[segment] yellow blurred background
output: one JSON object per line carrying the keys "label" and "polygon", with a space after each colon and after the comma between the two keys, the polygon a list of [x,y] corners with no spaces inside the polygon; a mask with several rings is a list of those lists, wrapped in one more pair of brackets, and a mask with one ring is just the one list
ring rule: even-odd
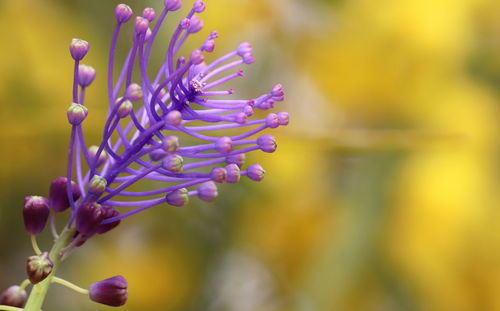
{"label": "yellow blurred background", "polygon": [[[250,97],[264,92],[280,81],[287,91],[287,101],[276,110],[291,112],[291,126],[274,131],[280,145],[276,154],[252,154],[249,161],[262,163],[268,174],[262,183],[241,182],[237,185],[223,185],[214,204],[194,201],[185,209],[163,206],[128,219],[112,232],[91,240],[65,263],[59,275],[85,287],[91,283],[121,273],[129,280],[129,301],[121,310],[180,311],[416,311],[500,311],[500,143],[499,139],[500,69],[500,1],[490,0],[207,0],[204,31],[189,43],[201,42],[211,30],[219,30],[216,55],[232,50],[241,40],[253,42],[257,61],[237,88]],[[24,259],[31,254],[28,237],[23,231],[21,212],[24,195],[47,195],[49,183],[54,177],[64,175],[69,129],[64,112],[71,98],[72,62],[67,49],[71,38],[76,37],[90,41],[91,51],[84,62],[97,68],[98,77],[86,95],[90,113],[85,129],[89,143],[98,141],[107,108],[105,85],[107,51],[113,28],[113,8],[119,1],[85,0],[0,0],[0,200],[0,289],[24,280]],[[44,310],[109,310],[56,285],[51,288]],[[137,13],[149,5],[160,10],[163,1],[127,1]],[[164,35],[164,42],[186,9],[171,18]],[[51,237],[43,236],[40,243],[48,248]],[[128,41],[124,38],[120,55],[125,54]]]}

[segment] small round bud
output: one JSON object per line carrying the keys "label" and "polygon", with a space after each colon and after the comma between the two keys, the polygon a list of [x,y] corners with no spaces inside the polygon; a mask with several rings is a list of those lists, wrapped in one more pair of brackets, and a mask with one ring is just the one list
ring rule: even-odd
{"label": "small round bud", "polygon": [[115,11],[115,16],[118,23],[125,23],[129,21],[133,15],[133,11],[132,10],[128,5],[124,4],[120,4],[116,6]]}
{"label": "small round bud", "polygon": [[162,143],[163,150],[166,152],[171,153],[178,151],[180,145],[179,144],[179,140],[177,136],[170,135],[172,136],[167,136],[163,138]]}
{"label": "small round bud", "polygon": [[181,0],[165,0],[165,9],[168,11],[176,11],[180,9],[182,5],[182,4]]}
{"label": "small round bud", "polygon": [[270,128],[275,128],[279,127],[280,122],[278,117],[276,114],[272,113],[268,115],[265,120],[266,122],[266,126]]}
{"label": "small round bud", "polygon": [[89,43],[86,41],[78,39],[72,39],[70,46],[70,52],[73,59],[79,61],[83,59],[88,52],[89,50]]}
{"label": "small round bud", "polygon": [[49,205],[49,200],[43,197],[39,196],[29,196],[25,197],[25,201],[23,210],[23,214],[25,229],[28,233],[34,235],[38,234],[44,230],[50,212]]}
{"label": "small round bud", "polygon": [[88,191],[93,194],[102,194],[106,189],[107,184],[107,180],[104,178],[98,175],[94,175],[91,180],[88,186]]}
{"label": "small round bud", "polygon": [[149,153],[151,161],[156,162],[162,160],[167,154],[164,150],[160,149],[155,149],[157,150],[153,150],[150,154]]}
{"label": "small round bud", "polygon": [[215,182],[218,183],[222,183],[226,182],[227,174],[227,172],[225,168],[220,167],[217,167],[213,168],[210,174],[210,178]]}
{"label": "small round bud", "polygon": [[240,178],[240,168],[235,164],[228,164],[230,165],[226,166],[227,176],[227,180],[225,180],[229,183],[235,183],[239,182]]}
{"label": "small round bud", "polygon": [[84,106],[80,104],[74,103],[72,103],[68,109],[67,111],[67,115],[69,123],[73,125],[79,125],[84,121],[88,114],[88,109]]}
{"label": "small round bud", "polygon": [[23,308],[27,301],[28,296],[25,290],[20,291],[19,293],[20,287],[16,285],[12,286],[11,286],[2,292],[0,294],[0,305],[5,305],[13,307]]}
{"label": "small round bud", "polygon": [[[99,147],[95,145],[88,147],[88,152],[91,163],[95,163],[97,154]],[[108,156],[105,150],[102,150],[97,161],[97,167],[99,167],[105,163],[107,161],[108,157]]]}
{"label": "small round bud", "polygon": [[277,115],[279,121],[279,125],[285,126],[289,124],[289,116],[288,112],[279,112]]}
{"label": "small round bud", "polygon": [[220,137],[215,143],[215,150],[222,154],[226,154],[232,151],[233,150],[232,141],[230,137]]}
{"label": "small round bud", "polygon": [[185,188],[183,188],[178,190],[168,193],[166,197],[166,202],[170,205],[180,207],[184,206],[188,203],[189,199],[188,190]]}
{"label": "small round bud", "polygon": [[261,110],[268,110],[273,108],[274,106],[274,101],[272,100],[267,100],[262,102],[261,102],[256,105],[256,109],[257,108]]}
{"label": "small round bud", "polygon": [[247,177],[251,179],[252,180],[259,182],[262,181],[265,175],[265,171],[261,165],[259,164],[255,164],[250,166],[247,168]]}
{"label": "small round bud", "polygon": [[131,112],[133,109],[133,105],[131,101],[127,100],[124,100],[118,109],[117,112],[118,117],[120,118],[124,118],[128,116]]}
{"label": "small round bud", "polygon": [[147,41],[151,38],[152,32],[150,28],[148,26],[148,28],[145,35],[145,41]]}
{"label": "small round bud", "polygon": [[198,0],[194,3],[193,8],[196,13],[202,13],[205,9],[206,7],[203,1],[202,0]]}
{"label": "small round bud", "polygon": [[134,28],[136,33],[139,34],[145,34],[149,26],[149,22],[146,18],[139,16],[137,18],[136,16]]}
{"label": "small round bud", "polygon": [[244,153],[240,153],[240,154],[231,155],[226,157],[226,163],[231,164],[235,164],[239,167],[241,168],[245,164],[246,156]]}
{"label": "small round bud", "polygon": [[273,100],[275,98],[280,98],[284,97],[285,93],[281,84],[278,84],[274,86],[271,92],[271,95],[273,96]]}
{"label": "small round bud", "polygon": [[215,40],[211,39],[209,40],[207,40],[203,45],[201,49],[204,51],[208,52],[210,53],[214,51],[215,47]]}
{"label": "small round bud", "polygon": [[203,21],[196,15],[195,15],[191,18],[189,27],[187,28],[187,32],[190,33],[196,33],[200,31],[203,27]]}
{"label": "small round bud", "polygon": [[[101,224],[97,227],[96,232],[98,234],[103,234],[113,229],[119,225],[121,221],[119,220],[105,224]],[[117,210],[110,206],[104,205],[102,207],[103,217],[103,221],[107,219],[119,216],[120,214]]]}
{"label": "small round bud", "polygon": [[87,87],[94,81],[96,74],[96,72],[94,68],[90,66],[81,64],[80,66],[79,64],[78,77],[78,81],[80,86],[83,87]]}
{"label": "small round bud", "polygon": [[184,18],[184,20],[183,18],[179,24],[179,26],[183,29],[187,29],[189,27],[190,23],[190,19],[186,18]]}
{"label": "small round bud", "polygon": [[274,137],[274,136],[266,134],[262,136],[257,139],[257,143],[261,150],[267,153],[271,153],[275,151],[277,149],[277,145],[276,140]]}
{"label": "small round bud", "polygon": [[205,201],[210,202],[214,200],[218,195],[217,187],[214,182],[210,181],[204,183],[200,185],[197,191],[197,194],[199,198]]}
{"label": "small round bud", "polygon": [[204,59],[204,58],[203,54],[201,50],[194,50],[191,54],[190,58],[194,65],[197,65],[203,63]]}
{"label": "small round bud", "polygon": [[180,112],[176,110],[172,110],[174,111],[170,111],[165,117],[165,120],[167,124],[173,126],[177,126],[181,124],[182,120],[182,116]]}
{"label": "small round bud", "polygon": [[172,172],[177,173],[181,172],[183,169],[183,161],[184,161],[182,157],[176,154],[172,154],[167,156],[166,156],[163,161],[163,168],[167,170]]}
{"label": "small round bud", "polygon": [[76,216],[76,227],[78,232],[84,235],[92,235],[98,227],[104,218],[104,213],[102,208],[99,204],[95,203],[85,203],[78,208]]}
{"label": "small round bud", "polygon": [[254,110],[252,106],[251,105],[247,105],[243,108],[243,112],[249,117],[253,115],[254,114]]}
{"label": "small round bud", "polygon": [[248,121],[248,117],[244,112],[240,112],[236,114],[234,118],[234,121],[239,124],[244,124]]}
{"label": "small round bud", "polygon": [[126,279],[121,276],[115,276],[93,284],[89,288],[89,296],[92,301],[106,305],[116,307],[121,306],[125,304],[128,296],[127,283]]}
{"label": "small round bud", "polygon": [[141,99],[142,99],[143,95],[142,87],[139,85],[135,83],[131,83],[127,88],[125,95],[126,98],[132,101],[137,101]]}
{"label": "small round bud", "polygon": [[247,64],[251,64],[255,62],[255,60],[253,56],[253,50],[251,44],[247,42],[243,42],[245,43],[242,43],[238,46],[237,51],[238,55],[242,58],[244,63]]}
{"label": "small round bud", "polygon": [[[50,188],[49,195],[49,205],[53,210],[57,212],[61,212],[67,209],[70,205],[67,193],[67,177],[58,177],[52,181]],[[71,184],[73,199],[75,201],[79,199],[81,195],[80,189],[75,182],[71,181]]]}
{"label": "small round bud", "polygon": [[156,13],[154,9],[152,8],[145,8],[143,11],[142,16],[148,20],[150,22],[152,22],[156,17]]}
{"label": "small round bud", "polygon": [[45,252],[38,256],[31,256],[27,258],[27,263],[26,265],[28,278],[32,284],[36,284],[42,281],[52,272],[54,264],[49,257],[49,252]]}

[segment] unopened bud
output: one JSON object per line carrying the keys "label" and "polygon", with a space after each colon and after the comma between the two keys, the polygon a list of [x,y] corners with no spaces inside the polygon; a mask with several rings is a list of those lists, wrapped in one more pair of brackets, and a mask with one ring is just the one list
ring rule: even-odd
{"label": "unopened bud", "polygon": [[244,166],[246,158],[246,155],[243,153],[239,153],[241,154],[230,155],[226,157],[226,163],[231,164],[235,164],[240,168]]}
{"label": "unopened bud", "polygon": [[277,115],[273,113],[270,114],[265,118],[267,127],[272,128],[277,128],[280,124],[280,123],[279,119]]}
{"label": "unopened bud", "polygon": [[232,141],[230,137],[220,137],[215,143],[215,150],[222,154],[226,154],[232,151],[233,150]]}
{"label": "unopened bud", "polygon": [[133,15],[133,11],[132,10],[128,5],[124,4],[119,4],[115,9],[115,16],[118,23],[125,23],[130,20],[130,19]]}
{"label": "unopened bud", "polygon": [[83,59],[88,52],[89,50],[89,43],[86,41],[78,39],[72,39],[70,46],[70,52],[73,59],[79,61]]}
{"label": "unopened bud", "polygon": [[133,108],[133,105],[131,101],[127,100],[124,100],[118,109],[117,112],[117,116],[118,114],[119,118],[124,118],[129,115]]}
{"label": "unopened bud", "polygon": [[20,287],[16,285],[12,286],[11,286],[2,292],[0,294],[0,305],[5,305],[13,307],[22,308],[23,308],[26,303],[27,299],[27,294],[25,290],[20,291]]}
{"label": "unopened bud", "polygon": [[43,231],[47,222],[50,212],[48,199],[40,196],[29,196],[25,197],[25,201],[23,211],[23,217],[24,221],[25,229],[28,233],[34,235],[38,234]]}
{"label": "unopened bud", "polygon": [[210,174],[210,178],[215,182],[218,183],[222,183],[226,182],[227,174],[226,169],[221,167],[216,167],[214,168],[213,168]]}
{"label": "unopened bud", "polygon": [[97,228],[100,224],[104,217],[103,209],[99,204],[95,203],[85,203],[79,207],[77,212],[76,219],[76,227],[78,232],[84,235],[90,235],[94,233]]}
{"label": "unopened bud", "polygon": [[[52,181],[50,188],[49,197],[49,205],[53,210],[57,212],[61,212],[67,209],[70,205],[67,192],[67,177],[58,177]],[[75,182],[71,181],[71,190],[73,197],[74,202],[79,199],[81,195],[80,189]]]}
{"label": "unopened bud", "polygon": [[27,258],[27,266],[26,264],[28,277],[32,284],[36,284],[42,281],[52,272],[54,264],[49,257],[49,252],[45,252],[38,256],[31,256]]}
{"label": "unopened bud", "polygon": [[187,30],[187,32],[192,34],[195,33],[199,32],[203,27],[203,21],[196,15],[195,15],[191,18],[190,23],[190,24]]}
{"label": "unopened bud", "polygon": [[137,34],[145,34],[149,26],[149,22],[146,18],[139,16],[137,17],[136,17],[134,29]]}
{"label": "unopened bud", "polygon": [[143,11],[142,16],[148,20],[150,22],[152,22],[156,17],[156,13],[154,9],[152,8],[145,8]]}
{"label": "unopened bud", "polygon": [[261,165],[259,164],[255,164],[250,166],[247,168],[247,177],[251,179],[251,180],[258,181],[256,182],[262,181],[265,175],[265,171]]}
{"label": "unopened bud", "polygon": [[280,125],[285,126],[289,124],[289,116],[288,112],[280,112],[276,115],[278,116],[279,124]]}
{"label": "unopened bud", "polygon": [[275,139],[274,136],[266,134],[262,136],[257,139],[257,143],[261,150],[267,153],[271,153],[275,151],[277,148],[277,144]]}
{"label": "unopened bud", "polygon": [[240,178],[240,168],[235,164],[230,164],[225,168],[227,172],[227,180],[226,178],[227,183],[235,183],[239,182]]}
{"label": "unopened bud", "polygon": [[202,51],[197,49],[198,50],[195,50],[191,53],[190,58],[194,65],[197,65],[203,63],[204,59],[205,59],[203,54]]}
{"label": "unopened bud", "polygon": [[167,124],[173,126],[177,126],[181,124],[182,120],[182,116],[180,112],[176,110],[172,110],[174,111],[170,111],[165,117],[165,120]]}
{"label": "unopened bud", "polygon": [[102,194],[106,189],[107,184],[107,180],[105,178],[98,175],[94,175],[91,180],[88,186],[88,191],[93,194]]}
{"label": "unopened bud", "polygon": [[125,95],[126,98],[132,101],[137,101],[141,99],[142,99],[143,95],[142,87],[139,85],[135,83],[131,83],[127,88]]}
{"label": "unopened bud", "polygon": [[177,136],[176,136],[170,135],[172,136],[167,136],[163,138],[162,142],[163,150],[170,153],[178,151],[180,145],[179,144],[179,140]]}
{"label": "unopened bud", "polygon": [[193,8],[196,13],[202,13],[205,9],[206,8],[204,2],[202,0],[198,0],[194,3]]}
{"label": "unopened bud", "polygon": [[165,9],[168,11],[176,11],[180,9],[182,5],[182,4],[181,0],[165,0],[164,5],[165,3]]}
{"label": "unopened bud", "polygon": [[127,283],[125,278],[121,276],[115,276],[93,284],[89,288],[89,296],[92,301],[106,305],[113,306],[117,307],[125,304],[128,296]]}
{"label": "unopened bud", "polygon": [[88,114],[88,109],[84,106],[80,104],[74,103],[72,103],[68,109],[67,111],[67,115],[69,123],[73,125],[79,125],[84,121]]}
{"label": "unopened bud", "polygon": [[[97,154],[99,147],[95,145],[88,147],[88,152],[91,163],[95,163]],[[107,161],[108,157],[108,156],[105,150],[102,150],[97,161],[97,167],[98,167],[102,165]]]}
{"label": "unopened bud", "polygon": [[96,76],[96,72],[94,68],[90,66],[82,64],[80,66],[79,64],[78,75],[78,81],[80,86],[83,87],[88,87],[94,80]]}
{"label": "unopened bud", "polygon": [[[98,234],[103,234],[113,229],[119,225],[121,221],[120,220],[116,220],[116,221],[104,224],[101,224],[97,227],[96,232]],[[102,206],[103,216],[103,221],[107,219],[119,216],[120,214],[117,210],[110,206],[104,205]]]}
{"label": "unopened bud", "polygon": [[182,156],[176,154],[172,154],[167,156],[166,156],[163,161],[163,167],[167,170],[172,172],[177,173],[181,172],[183,169],[183,161],[184,161]]}
{"label": "unopened bud", "polygon": [[189,201],[188,190],[185,188],[181,188],[183,189],[176,190],[169,193],[166,197],[166,202],[171,205],[179,207],[185,206],[188,202]]}
{"label": "unopened bud", "polygon": [[218,195],[217,187],[214,182],[210,181],[204,183],[200,185],[197,191],[197,194],[199,198],[205,201],[210,202],[214,200]]}

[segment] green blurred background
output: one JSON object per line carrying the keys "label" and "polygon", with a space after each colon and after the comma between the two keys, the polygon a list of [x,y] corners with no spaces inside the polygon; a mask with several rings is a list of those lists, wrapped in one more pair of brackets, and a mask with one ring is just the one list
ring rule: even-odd
{"label": "green blurred background", "polygon": [[[94,238],[64,263],[60,276],[83,286],[120,273],[129,280],[129,302],[120,310],[231,311],[500,311],[500,143],[499,139],[500,69],[500,2],[493,0],[207,0],[204,31],[189,43],[198,45],[212,29],[220,31],[215,54],[221,55],[243,41],[253,42],[257,60],[238,87],[245,96],[266,93],[274,83],[281,82],[287,91],[287,101],[276,109],[290,111],[292,124],[273,133],[279,138],[279,151],[273,155],[251,154],[249,161],[262,163],[268,173],[264,182],[221,186],[219,200],[209,204],[194,199],[188,208],[159,207],[131,218],[109,234]],[[89,142],[97,143],[106,112],[105,76],[107,52],[112,31],[114,0],[0,0],[0,198],[0,289],[20,282],[24,277],[24,259],[32,253],[22,225],[21,210],[25,194],[47,195],[50,179],[64,174],[69,129],[64,112],[71,99],[72,62],[67,51],[70,38],[77,37],[90,41],[92,49],[85,61],[96,68],[99,75],[87,94],[90,115],[85,127]],[[110,310],[55,284],[51,289],[44,310]],[[133,0],[128,2],[137,13],[148,5],[160,9],[162,1]],[[39,243],[48,248],[51,238],[44,235]],[[163,40],[176,24],[171,20]],[[174,14],[176,22],[186,12]],[[128,37],[119,53],[123,57]]]}

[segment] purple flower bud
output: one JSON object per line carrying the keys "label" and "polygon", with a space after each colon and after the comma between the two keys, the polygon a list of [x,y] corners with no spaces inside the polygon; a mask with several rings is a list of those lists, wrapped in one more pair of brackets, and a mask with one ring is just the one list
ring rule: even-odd
{"label": "purple flower bud", "polygon": [[70,46],[70,52],[73,59],[79,61],[83,59],[88,52],[89,50],[89,43],[86,41],[78,39],[72,39]]}
{"label": "purple flower bud", "polygon": [[[99,147],[95,145],[88,147],[88,152],[91,163],[94,163],[96,159],[97,154]],[[97,167],[98,167],[104,164],[108,158],[108,156],[105,150],[102,150],[102,151],[99,156],[99,158],[97,162]]]}
{"label": "purple flower bud", "polygon": [[215,182],[218,183],[222,183],[226,182],[227,174],[227,170],[221,167],[216,167],[214,168],[213,168],[210,174],[210,178]]}
{"label": "purple flower bud", "polygon": [[[96,232],[98,234],[103,234],[113,229],[119,225],[121,221],[119,220],[113,222],[105,224],[101,224],[97,227]],[[102,207],[103,215],[103,219],[101,220],[105,220],[114,217],[119,216],[120,214],[117,210],[110,206],[104,205]]]}
{"label": "purple flower bud", "polygon": [[49,257],[49,252],[45,252],[38,256],[31,256],[27,258],[27,265],[26,265],[28,277],[32,284],[36,284],[42,281],[52,272],[54,264]]}
{"label": "purple flower bud", "polygon": [[142,87],[139,85],[135,83],[131,83],[127,88],[125,95],[126,98],[132,101],[137,101],[141,99],[142,99],[143,95]]}
{"label": "purple flower bud", "polygon": [[142,16],[148,20],[150,22],[152,22],[156,17],[156,13],[154,9],[152,8],[145,8],[143,11]]}
{"label": "purple flower bud", "polygon": [[147,41],[151,38],[152,32],[150,28],[148,26],[148,28],[145,35],[145,41]]}
{"label": "purple flower bud", "polygon": [[120,4],[116,6],[115,11],[115,16],[118,23],[125,23],[129,21],[133,15],[133,11],[132,10],[128,5],[124,4]]}
{"label": "purple flower bud", "polygon": [[50,211],[49,206],[49,202],[46,198],[39,196],[29,196],[25,197],[25,201],[23,210],[23,214],[25,229],[28,233],[34,235],[38,234],[44,230]]}
{"label": "purple flower bud", "polygon": [[254,110],[252,106],[251,105],[247,105],[243,108],[243,112],[249,117],[253,115],[254,114]]}
{"label": "purple flower bud", "polygon": [[167,136],[163,138],[162,143],[163,150],[166,152],[172,153],[178,151],[179,147],[179,140],[177,136],[176,136],[170,135],[172,136]]}
{"label": "purple flower bud", "polygon": [[128,296],[127,285],[126,279],[121,276],[115,276],[93,284],[89,288],[89,296],[92,301],[103,304],[116,307],[121,306],[125,304]]}
{"label": "purple flower bud", "polygon": [[279,125],[285,126],[289,124],[289,116],[288,112],[279,112],[277,115],[279,121]]}
{"label": "purple flower bud", "polygon": [[202,13],[205,9],[206,8],[204,2],[201,0],[197,0],[194,4],[193,8],[196,13]]}
{"label": "purple flower bud", "polygon": [[190,58],[193,63],[193,64],[197,65],[202,63],[204,60],[204,56],[201,50],[194,50],[191,54]]}
{"label": "purple flower bud", "polygon": [[103,193],[106,189],[107,184],[107,180],[104,178],[98,175],[94,175],[90,181],[88,187],[88,189],[89,193],[96,194],[98,195]]}
{"label": "purple flower bud", "polygon": [[255,62],[255,60],[253,56],[253,50],[251,44],[247,42],[243,42],[245,43],[242,43],[238,46],[237,51],[238,55],[242,58],[245,64],[251,64]]}
{"label": "purple flower bud", "polygon": [[179,24],[182,29],[187,29],[189,27],[190,23],[190,19],[186,18],[185,18],[181,20],[180,24]]}
{"label": "purple flower bud", "polygon": [[151,161],[156,162],[162,160],[167,154],[164,150],[160,149],[155,149],[157,150],[154,150],[150,153],[150,157]]}
{"label": "purple flower bud", "polygon": [[146,18],[139,16],[135,18],[135,24],[134,28],[136,33],[139,34],[145,34],[149,26],[149,22]]}
{"label": "purple flower bud", "polygon": [[283,88],[281,84],[278,84],[274,86],[271,92],[271,96],[272,94],[273,98],[275,97],[284,97],[285,94]]}
{"label": "purple flower bud", "polygon": [[165,117],[165,120],[168,125],[177,126],[181,124],[182,120],[182,116],[180,112],[176,110],[172,110],[174,111],[170,111]]}
{"label": "purple flower bud", "polygon": [[130,114],[130,113],[133,109],[133,105],[131,101],[127,100],[124,100],[118,109],[117,112],[118,117],[120,118],[124,118]]}
{"label": "purple flower bud", "polygon": [[217,187],[214,182],[210,181],[204,183],[200,185],[197,191],[197,194],[199,198],[205,201],[210,202],[214,200],[218,195]]}
{"label": "purple flower bud", "polygon": [[226,154],[232,151],[233,149],[232,145],[232,141],[230,137],[220,137],[215,143],[215,150],[223,154]]}
{"label": "purple flower bud", "polygon": [[231,155],[226,157],[226,163],[231,164],[235,164],[239,167],[241,168],[245,164],[246,156],[244,153],[240,153],[240,154]]}
{"label": "purple flower bud", "polygon": [[168,11],[176,11],[180,9],[182,5],[182,4],[181,0],[165,0],[165,9]]}
{"label": "purple flower bud", "polygon": [[196,33],[200,31],[203,27],[203,21],[196,15],[195,14],[192,18],[191,17],[190,24],[187,30],[188,33]]}
{"label": "purple flower bud", "polygon": [[[67,177],[58,177],[52,181],[50,188],[49,197],[49,205],[53,210],[57,212],[61,212],[67,209],[70,205],[67,193]],[[73,200],[75,201],[79,199],[81,195],[80,190],[75,182],[71,181]]]}
{"label": "purple flower bud", "polygon": [[274,136],[266,134],[262,136],[257,139],[257,143],[261,150],[267,153],[271,153],[275,151],[277,148],[277,144],[275,139]]}
{"label": "purple flower bud", "polygon": [[266,125],[270,128],[275,128],[279,127],[280,123],[279,119],[277,115],[273,113],[270,113],[266,118]]}
{"label": "purple flower bud", "polygon": [[188,203],[189,199],[188,190],[184,188],[168,193],[166,197],[166,202],[171,205],[174,206],[180,207],[184,206]]}
{"label": "purple flower bud", "polygon": [[14,307],[23,308],[27,300],[27,294],[25,290],[20,291],[19,293],[20,287],[16,285],[13,286],[11,286],[5,290],[1,293],[0,294],[0,305],[5,305]]}
{"label": "purple flower bud", "polygon": [[210,53],[214,51],[215,47],[215,40],[211,39],[205,42],[202,47],[202,50]]}
{"label": "purple flower bud", "polygon": [[166,156],[163,161],[163,168],[167,170],[172,172],[177,173],[181,172],[183,169],[183,157],[180,156],[176,154],[173,154]]}
{"label": "purple flower bud", "polygon": [[79,64],[78,77],[78,81],[80,86],[83,87],[87,87],[94,81],[96,74],[96,72],[94,68],[90,66],[81,64],[80,66]]}
{"label": "purple flower bud", "polygon": [[76,103],[72,103],[68,109],[67,111],[67,115],[69,123],[73,125],[79,125],[84,121],[88,114],[88,109],[84,106]]}
{"label": "purple flower bud", "polygon": [[255,164],[250,166],[247,168],[247,175],[250,179],[258,182],[262,181],[265,175],[265,171],[261,165],[259,164]]}
{"label": "purple flower bud", "polygon": [[76,227],[78,232],[84,235],[90,235],[94,233],[94,232],[100,224],[104,217],[104,213],[102,208],[99,204],[95,203],[85,203],[79,207],[76,216]]}
{"label": "purple flower bud", "polygon": [[239,182],[240,178],[240,168],[235,164],[230,164],[225,168],[227,172],[227,177],[226,181],[229,183],[235,183]]}

